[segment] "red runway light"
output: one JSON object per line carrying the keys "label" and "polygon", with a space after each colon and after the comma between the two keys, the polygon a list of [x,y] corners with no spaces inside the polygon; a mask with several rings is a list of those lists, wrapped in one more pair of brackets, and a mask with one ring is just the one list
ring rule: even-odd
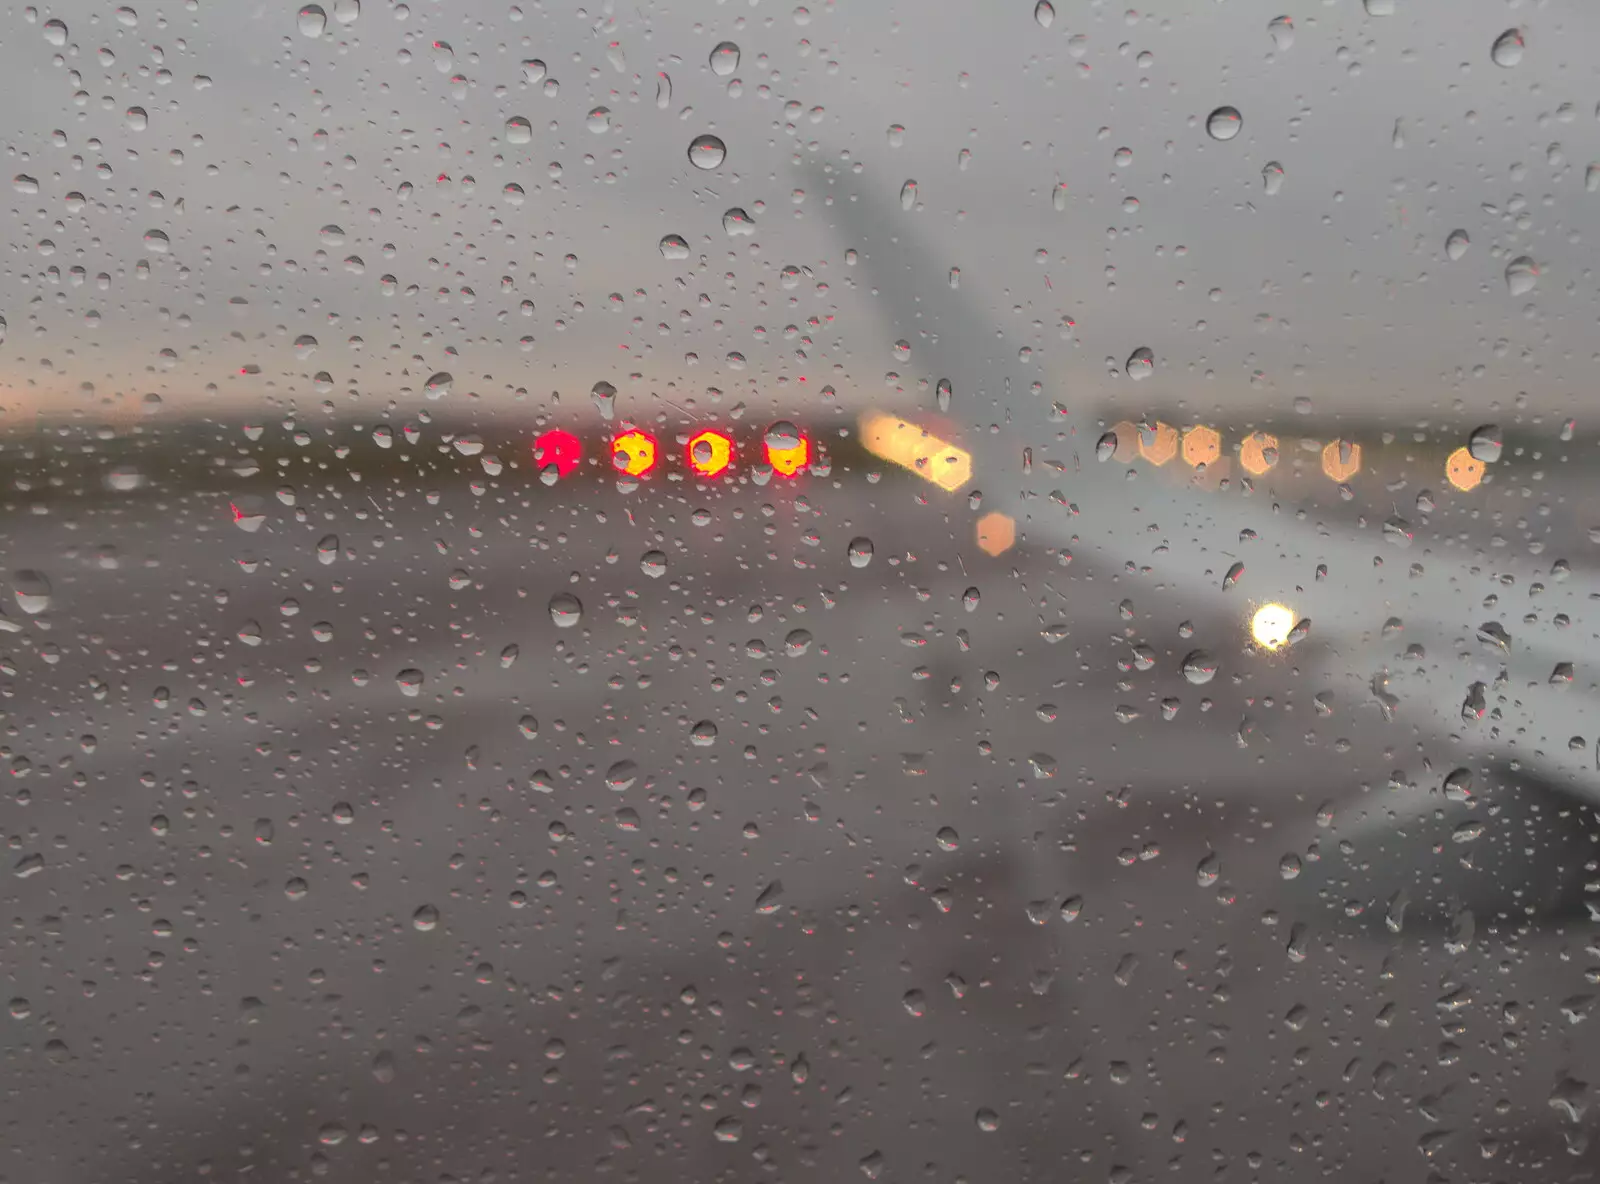
{"label": "red runway light", "polygon": [[611,443],[614,467],[621,473],[636,477],[645,475],[656,467],[658,455],[658,443],[655,436],[641,430],[631,430],[616,437]]}
{"label": "red runway light", "polygon": [[686,449],[686,460],[691,470],[704,477],[715,477],[729,468],[733,461],[733,442],[730,437],[714,429],[707,429],[696,434],[689,440]]}
{"label": "red runway light", "polygon": [[571,433],[557,429],[543,433],[535,439],[532,446],[535,461],[542,467],[554,464],[560,477],[566,477],[578,466],[582,455],[582,446],[578,438]]}
{"label": "red runway light", "polygon": [[785,477],[792,477],[810,463],[811,451],[809,438],[802,434],[777,433],[770,428],[764,441],[765,456],[775,473]]}

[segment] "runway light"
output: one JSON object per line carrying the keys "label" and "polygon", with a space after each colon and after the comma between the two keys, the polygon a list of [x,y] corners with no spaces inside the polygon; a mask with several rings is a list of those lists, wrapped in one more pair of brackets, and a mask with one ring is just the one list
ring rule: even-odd
{"label": "runway light", "polygon": [[1221,457],[1221,436],[1214,428],[1200,426],[1190,430],[1183,438],[1182,451],[1184,461],[1192,467],[1214,464]]}
{"label": "runway light", "polygon": [[688,441],[685,454],[688,465],[698,474],[704,477],[715,477],[729,468],[733,460],[733,442],[730,437],[714,429],[706,429],[696,434]]}
{"label": "runway light", "polygon": [[988,513],[976,522],[976,540],[978,548],[992,557],[1000,555],[1014,545],[1016,536],[1015,520],[1010,517],[997,511]]}
{"label": "runway light", "polygon": [[807,436],[786,428],[780,429],[775,426],[766,433],[763,443],[766,461],[778,475],[791,478],[810,463],[810,442]]}
{"label": "runway light", "polygon": [[1482,481],[1486,468],[1485,463],[1473,457],[1466,447],[1460,447],[1450,454],[1446,463],[1446,476],[1451,485],[1463,492],[1472,490]]}
{"label": "runway light", "polygon": [[1322,451],[1321,464],[1324,472],[1331,480],[1339,482],[1346,481],[1361,469],[1361,445],[1340,439],[1330,442]]}
{"label": "runway light", "polygon": [[1240,462],[1243,468],[1253,476],[1260,476],[1271,470],[1277,464],[1279,457],[1279,444],[1276,437],[1265,433],[1257,432],[1252,434],[1242,442],[1240,452]]}
{"label": "runway light", "polygon": [[1145,460],[1158,467],[1165,464],[1178,454],[1179,442],[1179,434],[1173,426],[1159,422],[1152,426],[1141,426],[1138,430],[1139,451]]}
{"label": "runway light", "polygon": [[1252,636],[1256,643],[1269,650],[1277,650],[1285,644],[1296,623],[1295,614],[1288,608],[1278,603],[1269,603],[1258,608],[1252,618],[1250,627]]}
{"label": "runway light", "polygon": [[863,446],[874,455],[905,468],[946,491],[953,492],[968,484],[972,478],[972,459],[970,453],[932,435],[915,425],[891,415],[869,412],[861,416],[860,429]]}
{"label": "runway light", "polygon": [[619,472],[632,476],[642,476],[649,473],[657,466],[658,444],[655,436],[641,430],[631,430],[616,437],[612,442],[613,464]]}
{"label": "runway light", "polygon": [[572,433],[557,429],[541,434],[533,441],[533,454],[536,462],[542,467],[554,464],[559,476],[564,477],[570,474],[579,464],[582,454],[582,444]]}

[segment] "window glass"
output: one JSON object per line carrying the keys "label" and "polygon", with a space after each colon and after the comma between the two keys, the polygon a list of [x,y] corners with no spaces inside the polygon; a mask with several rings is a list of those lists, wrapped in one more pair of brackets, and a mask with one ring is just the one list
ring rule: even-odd
{"label": "window glass", "polygon": [[1593,400],[1600,8],[1497,0],[1176,0],[1139,9],[1096,2],[349,0],[71,0],[9,9],[5,268],[0,275],[0,763],[8,768],[4,1055],[12,1077],[5,1179],[772,1180],[1579,1180],[1596,1170],[1593,1002],[1600,974],[1600,754]]}

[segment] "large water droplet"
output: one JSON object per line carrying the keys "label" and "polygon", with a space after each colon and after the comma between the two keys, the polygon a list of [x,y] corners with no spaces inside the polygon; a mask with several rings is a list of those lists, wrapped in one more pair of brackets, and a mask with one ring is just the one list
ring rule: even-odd
{"label": "large water droplet", "polygon": [[1294,41],[1295,31],[1292,19],[1286,15],[1281,15],[1269,21],[1267,28],[1275,49],[1279,51],[1284,51],[1290,48]]}
{"label": "large water droplet", "polygon": [[694,167],[707,171],[717,169],[724,162],[727,152],[725,144],[718,136],[704,133],[693,140],[688,149],[688,159]]}
{"label": "large water droplet", "polygon": [[44,38],[49,45],[59,48],[65,46],[68,38],[68,28],[64,21],[57,19],[52,19],[45,22],[42,28]]}
{"label": "large water droplet", "polygon": [[1540,273],[1537,266],[1531,257],[1523,255],[1513,260],[1506,266],[1505,279],[1509,293],[1513,296],[1521,296],[1530,292],[1536,287]]}
{"label": "large water droplet", "polygon": [[558,628],[570,628],[581,622],[583,607],[577,596],[567,592],[562,592],[554,595],[549,602],[548,608],[552,620]]}
{"label": "large water droplet", "polygon": [[1040,27],[1048,29],[1055,22],[1055,9],[1048,0],[1038,0],[1034,10],[1034,17]]}
{"label": "large water droplet", "polygon": [[1364,6],[1368,16],[1385,17],[1394,15],[1396,10],[1396,0],[1364,0]]}
{"label": "large water droplet", "polygon": [[1107,431],[1098,440],[1096,446],[1096,461],[1104,462],[1110,460],[1115,454],[1119,443],[1117,435],[1114,431]]}
{"label": "large water droplet", "polygon": [[918,187],[917,182],[913,179],[908,179],[903,185],[900,192],[900,205],[902,210],[909,211],[915,207],[917,201]]}
{"label": "large water droplet", "polygon": [[[436,928],[440,917],[439,909],[430,904],[425,904],[416,909],[412,918],[413,927],[419,932],[429,932]],[[375,1064],[375,1076],[378,1068]],[[392,1079],[392,1067],[389,1073]],[[380,1081],[385,1079],[380,1077]]]}
{"label": "large water droplet", "polygon": [[614,385],[609,382],[602,380],[594,384],[591,393],[592,401],[604,420],[613,420],[615,412],[615,402],[617,391]]}
{"label": "large water droplet", "polygon": [[340,25],[350,25],[356,22],[360,15],[360,0],[335,0],[333,11],[334,18]]}
{"label": "large water droplet", "polygon": [[663,258],[675,261],[687,259],[691,253],[688,243],[680,234],[667,234],[660,239],[659,249]]}
{"label": "large water droplet", "polygon": [[298,11],[297,28],[301,35],[310,38],[320,38],[326,28],[327,20],[326,13],[322,6],[317,4],[307,4]]}
{"label": "large water droplet", "polygon": [[50,608],[52,597],[52,588],[49,579],[40,571],[29,569],[17,571],[13,578],[13,591],[17,602],[22,611],[30,615],[35,615],[45,612]]}
{"label": "large water droplet", "polygon": [[1503,449],[1503,434],[1499,425],[1491,423],[1482,425],[1474,429],[1469,437],[1468,450],[1473,458],[1485,463],[1494,463],[1500,459]]}
{"label": "large water droplet", "polygon": [[611,110],[604,106],[599,106],[590,110],[586,117],[586,125],[593,134],[604,134],[610,130],[611,124]]}
{"label": "large water droplet", "polygon": [[740,49],[734,42],[724,41],[714,47],[709,56],[709,64],[712,71],[718,77],[729,77],[738,69],[741,53]]}
{"label": "large water droplet", "polygon": [[531,120],[521,115],[508,118],[504,126],[505,137],[508,143],[516,145],[522,145],[531,142],[532,136]]}
{"label": "large water droplet", "polygon": [[859,536],[851,540],[848,546],[848,557],[850,565],[857,568],[864,568],[870,564],[874,556],[874,545],[871,539],[864,536]]}
{"label": "large water droplet", "polygon": [[650,550],[643,554],[640,561],[640,570],[649,578],[659,578],[666,574],[668,566],[668,559],[664,552],[657,550]]}
{"label": "large water droplet", "polygon": [[1218,668],[1216,660],[1206,651],[1196,650],[1188,654],[1182,661],[1182,672],[1187,681],[1194,685],[1203,685],[1210,682],[1214,677]]}
{"label": "large water droplet", "polygon": [[1269,196],[1275,195],[1281,190],[1284,179],[1284,173],[1283,166],[1278,161],[1271,161],[1264,166],[1262,172],[1264,191]]}
{"label": "large water droplet", "polygon": [[1220,141],[1227,141],[1236,137],[1242,128],[1242,117],[1239,111],[1230,105],[1214,109],[1208,117],[1206,126],[1208,134],[1214,139]]}
{"label": "large water droplet", "polygon": [[1494,64],[1503,68],[1512,68],[1519,64],[1524,55],[1525,42],[1521,29],[1513,28],[1505,31],[1494,42],[1491,49],[1491,58]]}
{"label": "large water droplet", "polygon": [[424,673],[420,669],[412,668],[407,668],[400,671],[396,676],[396,685],[405,697],[416,697],[420,695],[425,679]]}
{"label": "large water droplet", "polygon": [[752,217],[741,207],[735,207],[724,212],[722,223],[725,233],[730,237],[745,237],[753,235],[756,230],[756,225]]}
{"label": "large water droplet", "polygon": [[437,372],[430,376],[425,385],[425,394],[428,399],[435,400],[442,398],[450,394],[453,382],[453,375],[448,372]]}
{"label": "large water droplet", "polygon": [[1152,351],[1146,347],[1139,347],[1130,354],[1125,365],[1125,372],[1129,378],[1137,381],[1150,377],[1154,368]]}
{"label": "large water droplet", "polygon": [[1446,240],[1445,247],[1447,258],[1452,261],[1458,261],[1466,254],[1470,244],[1468,233],[1463,229],[1456,229],[1450,233]]}

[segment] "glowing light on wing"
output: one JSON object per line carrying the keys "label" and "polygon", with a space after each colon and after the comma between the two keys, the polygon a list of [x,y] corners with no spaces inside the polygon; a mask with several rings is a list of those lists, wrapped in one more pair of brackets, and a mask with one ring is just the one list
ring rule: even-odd
{"label": "glowing light on wing", "polygon": [[1467,447],[1460,447],[1450,454],[1446,463],[1446,476],[1451,485],[1463,492],[1472,490],[1482,481],[1487,465],[1471,455]]}
{"label": "glowing light on wing", "polygon": [[872,412],[862,415],[860,426],[862,444],[874,455],[905,468],[943,489],[953,492],[968,484],[972,477],[972,458],[970,453],[928,433],[921,428],[895,416]]}

